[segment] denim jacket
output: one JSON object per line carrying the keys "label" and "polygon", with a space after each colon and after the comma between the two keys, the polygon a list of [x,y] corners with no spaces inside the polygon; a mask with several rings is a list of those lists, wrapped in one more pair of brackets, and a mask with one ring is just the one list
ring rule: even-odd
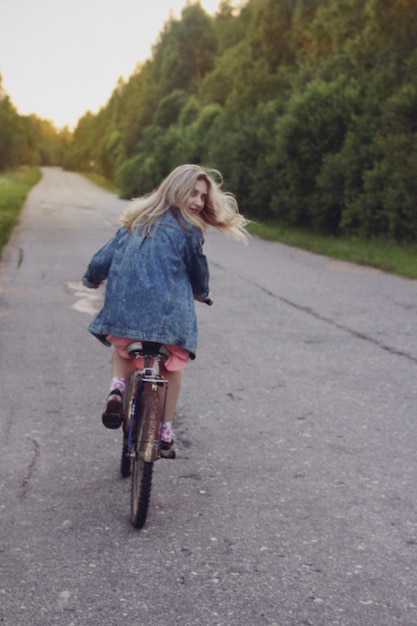
{"label": "denim jacket", "polygon": [[183,219],[177,208],[171,208],[152,226],[149,235],[134,229],[130,232],[124,227],[119,228],[112,239],[101,248],[92,258],[82,280],[84,285],[91,288],[97,288],[103,280],[107,279],[104,306],[89,327],[89,331],[105,344],[110,345],[106,339],[108,334],[135,339],[154,341],[182,347],[188,350],[191,358],[195,358],[198,331],[194,300],[204,300],[209,294],[209,277],[208,264],[202,250],[204,239],[200,230]]}

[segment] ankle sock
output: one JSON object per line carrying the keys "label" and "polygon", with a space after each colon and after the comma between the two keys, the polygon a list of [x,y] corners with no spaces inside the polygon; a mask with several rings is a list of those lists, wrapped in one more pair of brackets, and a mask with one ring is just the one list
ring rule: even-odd
{"label": "ankle sock", "polygon": [[125,390],[126,384],[126,379],[121,377],[113,377],[111,380],[110,391],[112,391],[116,389],[118,389],[122,394],[123,395]]}
{"label": "ankle sock", "polygon": [[161,440],[167,442],[171,442],[172,436],[172,422],[168,421],[164,421],[162,425],[161,436]]}

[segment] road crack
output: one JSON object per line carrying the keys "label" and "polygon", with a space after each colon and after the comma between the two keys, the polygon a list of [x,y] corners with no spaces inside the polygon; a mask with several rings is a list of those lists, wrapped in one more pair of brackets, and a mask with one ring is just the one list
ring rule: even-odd
{"label": "road crack", "polygon": [[40,456],[40,446],[38,442],[34,439],[32,439],[33,449],[33,455],[32,460],[28,468],[27,473],[22,480],[21,485],[21,489],[20,500],[24,500],[28,494],[30,490],[31,485],[31,481]]}
{"label": "road crack", "polygon": [[351,335],[358,339],[366,341],[393,355],[402,357],[416,364],[417,364],[417,357],[414,356],[402,350],[396,349],[369,335],[355,330],[321,314],[310,307],[299,304],[284,297],[278,295],[266,288],[241,276],[240,278],[246,282],[256,287],[269,296],[295,309],[311,316]]}

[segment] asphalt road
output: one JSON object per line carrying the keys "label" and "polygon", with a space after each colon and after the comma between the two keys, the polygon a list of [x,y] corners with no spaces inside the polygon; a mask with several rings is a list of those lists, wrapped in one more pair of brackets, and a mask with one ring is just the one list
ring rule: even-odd
{"label": "asphalt road", "polygon": [[212,308],[199,305],[200,340],[197,358],[186,372],[177,421],[179,452],[176,461],[157,461],[148,524],[139,532],[129,523],[129,482],[119,477],[120,433],[104,430],[99,417],[108,387],[110,352],[85,330],[102,295],[81,288],[80,279],[93,252],[112,235],[123,202],[75,174],[46,168],[42,179],[29,196],[19,224],[0,264],[0,378],[3,384],[0,411],[0,623],[9,626],[388,626],[417,624],[417,414],[416,282],[253,238],[247,248],[215,233],[207,235],[206,250],[211,269]]}

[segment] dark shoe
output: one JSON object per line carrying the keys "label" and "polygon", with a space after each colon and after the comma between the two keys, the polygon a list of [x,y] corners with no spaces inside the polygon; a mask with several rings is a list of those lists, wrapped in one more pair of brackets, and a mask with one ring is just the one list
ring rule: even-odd
{"label": "dark shoe", "polygon": [[120,427],[122,423],[123,419],[123,400],[122,393],[117,389],[113,389],[110,393],[107,399],[105,409],[102,416],[102,421],[105,427],[111,429],[116,429]]}
{"label": "dark shoe", "polygon": [[166,458],[173,459],[176,457],[175,444],[174,438],[173,440],[172,438],[170,442],[161,441],[160,448],[160,454],[161,458]]}

